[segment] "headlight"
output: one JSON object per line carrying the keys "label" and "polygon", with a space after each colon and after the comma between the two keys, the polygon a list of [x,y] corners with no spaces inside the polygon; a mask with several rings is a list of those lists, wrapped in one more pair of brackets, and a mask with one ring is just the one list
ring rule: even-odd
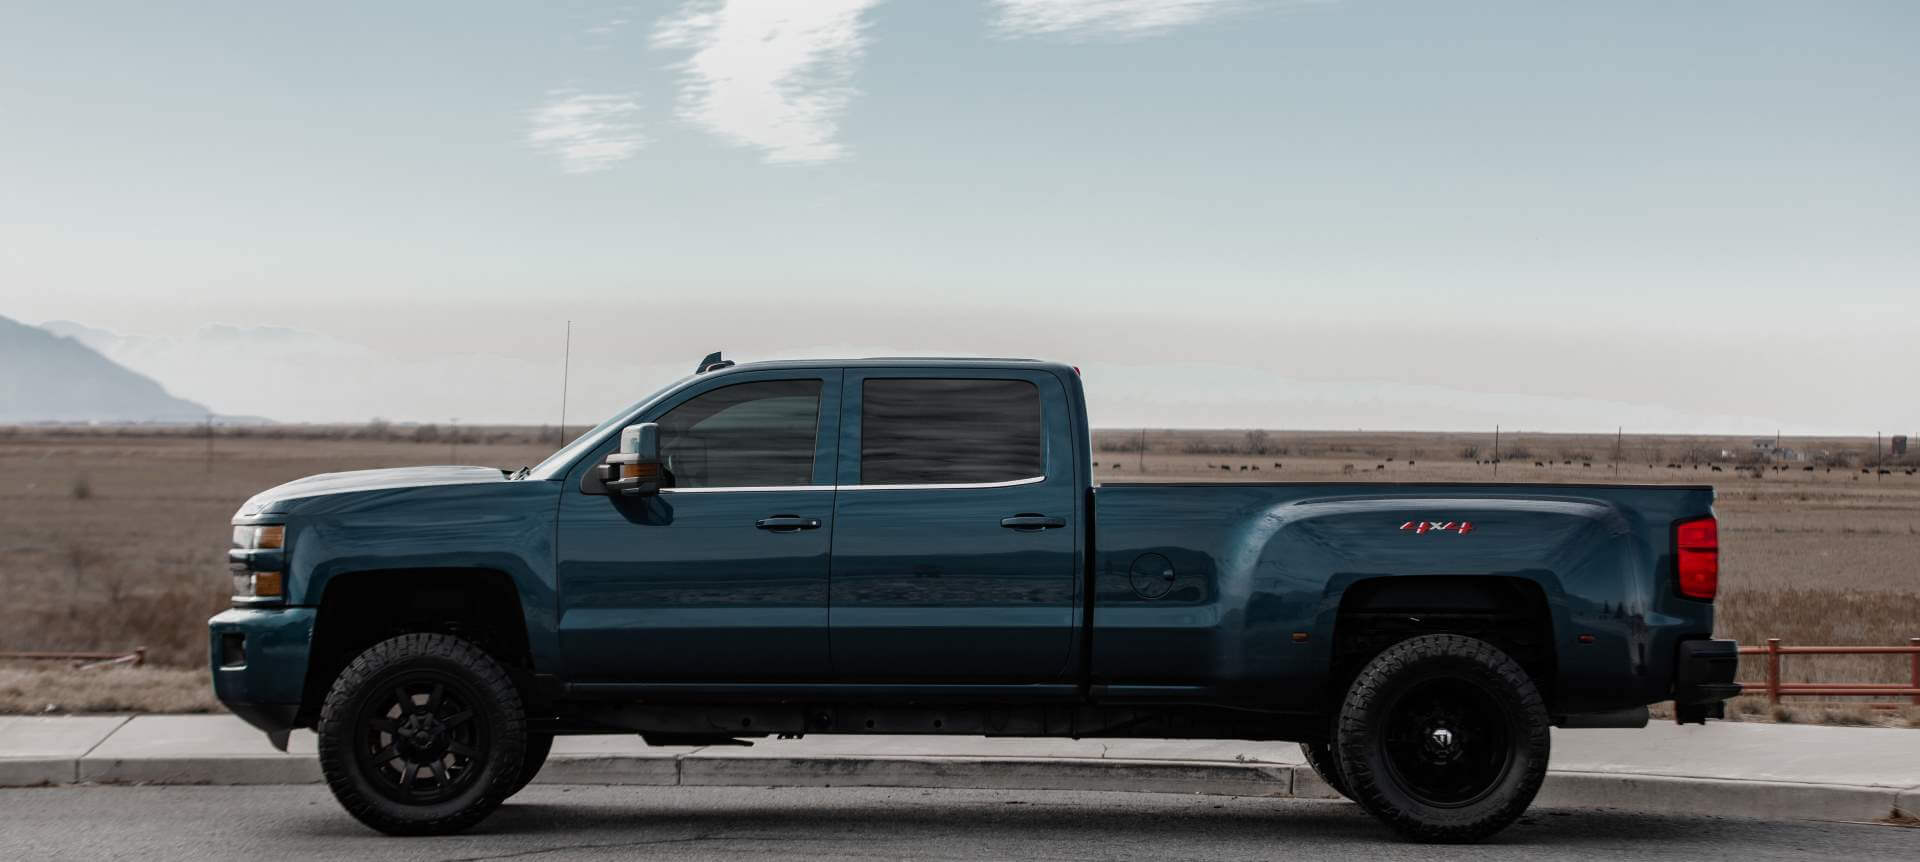
{"label": "headlight", "polygon": [[276,563],[267,564],[275,567],[270,570],[254,570],[255,564],[267,562],[258,559],[250,552],[279,550],[284,547],[285,529],[283,525],[246,525],[234,527],[232,535],[232,552],[229,556],[234,599],[279,599],[284,597],[283,575]]}
{"label": "headlight", "polygon": [[270,549],[281,549],[284,544],[284,525],[264,525],[262,526],[237,526],[233,528],[232,541],[233,548],[241,550]]}

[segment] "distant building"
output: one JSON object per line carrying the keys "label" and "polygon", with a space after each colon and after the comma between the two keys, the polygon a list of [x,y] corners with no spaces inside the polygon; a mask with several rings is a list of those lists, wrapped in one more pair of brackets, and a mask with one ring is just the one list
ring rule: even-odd
{"label": "distant building", "polygon": [[1907,452],[1908,446],[1908,437],[1905,435],[1894,435],[1891,439],[1891,454],[1896,457],[1904,456]]}

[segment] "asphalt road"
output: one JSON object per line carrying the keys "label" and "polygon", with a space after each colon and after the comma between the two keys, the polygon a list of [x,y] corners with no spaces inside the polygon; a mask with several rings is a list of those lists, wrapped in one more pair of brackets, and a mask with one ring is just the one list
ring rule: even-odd
{"label": "asphalt road", "polygon": [[470,833],[449,838],[391,839],[372,833],[344,814],[321,786],[256,787],[59,787],[0,791],[0,859],[238,859],[292,862],[309,859],[454,860],[672,859],[676,862],[715,859],[1122,859],[1191,860],[1352,858],[1391,859],[1607,859],[1660,857],[1677,860],[1843,858],[1849,861],[1920,858],[1920,829],[1880,825],[1703,818],[1578,809],[1538,810],[1485,845],[1439,848],[1398,842],[1350,803],[1126,793],[962,790],[534,786]]}

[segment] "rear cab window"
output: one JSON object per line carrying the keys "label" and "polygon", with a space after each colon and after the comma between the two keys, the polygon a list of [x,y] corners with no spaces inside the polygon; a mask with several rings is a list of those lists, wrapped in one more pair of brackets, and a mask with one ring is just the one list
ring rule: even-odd
{"label": "rear cab window", "polygon": [[860,411],[859,485],[976,485],[1038,480],[1045,477],[1046,435],[1039,389],[1028,380],[983,378],[946,379],[920,378],[868,378],[862,383]]}

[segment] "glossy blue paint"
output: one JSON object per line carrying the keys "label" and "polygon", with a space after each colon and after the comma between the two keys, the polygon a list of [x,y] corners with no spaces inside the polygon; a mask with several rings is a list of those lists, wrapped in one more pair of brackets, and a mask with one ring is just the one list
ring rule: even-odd
{"label": "glossy blue paint", "polygon": [[[578,476],[615,448],[616,433],[569,472],[558,510],[562,665],[570,682],[703,681],[753,682],[819,680],[832,676],[828,647],[828,554],[835,527],[834,496],[840,372],[834,369],[784,369],[707,375],[651,405],[636,421],[656,421],[684,402],[723,387],[758,381],[813,380],[822,384],[812,487],[771,490],[732,489],[666,490],[651,499],[591,496],[578,492]],[[774,516],[791,516],[820,521],[820,528],[783,532],[758,529],[755,521]]]}
{"label": "glossy blue paint", "polygon": [[[1680,598],[1672,588],[1667,526],[1676,519],[1711,514],[1712,491],[1703,488],[1614,486],[1301,484],[1245,485],[1129,485],[1104,485],[1095,491],[1097,546],[1092,681],[1120,687],[1161,686],[1302,707],[1321,697],[1341,598],[1353,584],[1370,579],[1445,575],[1515,578],[1536,584],[1548,599],[1564,691],[1592,694],[1598,702],[1645,703],[1667,689],[1678,640],[1712,633],[1711,604]],[[1143,598],[1132,584],[1131,567],[1142,554],[1161,554],[1175,569],[1173,585],[1161,598]],[[1407,521],[1471,521],[1471,533],[1400,530]],[[1594,635],[1592,644],[1575,643],[1578,633]]]}
{"label": "glossy blue paint", "polygon": [[235,523],[285,523],[286,604],[291,607],[318,607],[330,581],[344,575],[430,569],[485,570],[505,573],[515,585],[526,619],[529,645],[536,663],[559,666],[554,559],[555,506],[561,486],[558,482],[511,481],[498,469],[472,467],[427,467],[332,474],[294,482],[257,494],[236,514]]}
{"label": "glossy blue paint", "polygon": [[[301,700],[315,615],[312,608],[260,609],[236,609],[225,610],[208,621],[213,683],[216,695],[222,702],[232,704],[297,704]],[[224,666],[221,661],[223,636],[242,635],[245,639],[246,662],[238,666]]]}
{"label": "glossy blue paint", "polygon": [[[931,685],[975,681],[1046,682],[1067,675],[1078,621],[1079,549],[1082,481],[1075,465],[1076,446],[1067,417],[1076,409],[1057,375],[1047,370],[959,369],[931,372],[923,368],[860,368],[847,373],[842,395],[841,459],[833,541],[831,619],[833,663],[839,678],[856,681],[908,680]],[[873,378],[930,378],[1024,379],[1038,389],[1046,437],[1043,481],[1001,487],[863,488],[859,462],[862,383]],[[1062,518],[1063,526],[1026,532],[1002,526],[1001,520],[1026,513]]]}
{"label": "glossy blue paint", "polygon": [[[1680,598],[1672,586],[1671,523],[1711,513],[1711,489],[1665,486],[1270,484],[1089,486],[1091,451],[1079,376],[1067,366],[1018,360],[864,360],[749,364],[686,378],[622,412],[516,481],[491,468],[433,467],[326,474],[263,491],[236,513],[235,522],[286,524],[285,553],[241,555],[259,565],[285,563],[286,606],[230,611],[210,620],[217,691],[228,702],[298,706],[320,599],[337,577],[395,577],[396,570],[481,570],[503,573],[516,585],[535,670],[592,696],[961,698],[1179,700],[1310,710],[1321,708],[1340,601],[1354,585],[1370,579],[1465,575],[1520,579],[1537,586],[1548,603],[1563,708],[1601,709],[1659,701],[1667,695],[1678,641],[1712,633],[1712,604]],[[817,379],[822,397],[811,480],[795,487],[666,491],[650,499],[583,495],[578,479],[615,447],[622,426],[658,419],[692,397],[740,382]],[[989,487],[859,488],[861,381],[883,376],[1017,378],[1039,388],[1046,436],[1044,476],[1037,482]],[[240,632],[261,645],[244,668],[218,669],[218,635]],[[1026,532],[1000,526],[1009,515],[1059,517],[1063,527]],[[1404,521],[1473,521],[1471,533],[1401,531]],[[756,530],[757,519],[788,515],[819,522],[817,530]]]}

